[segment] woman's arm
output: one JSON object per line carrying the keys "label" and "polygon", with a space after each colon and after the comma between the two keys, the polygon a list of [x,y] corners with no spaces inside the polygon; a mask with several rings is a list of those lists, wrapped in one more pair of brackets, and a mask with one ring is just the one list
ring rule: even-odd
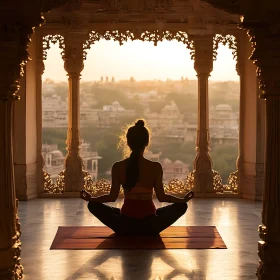
{"label": "woman's arm", "polygon": [[155,186],[155,192],[157,197],[159,201],[160,202],[179,203],[184,203],[188,201],[191,197],[187,196],[183,197],[185,198],[180,198],[175,196],[166,194],[163,187],[163,172],[162,167],[160,163],[157,163],[157,172],[156,170],[157,176]]}
{"label": "woman's arm", "polygon": [[112,183],[110,193],[105,195],[94,197],[91,196],[83,199],[94,202],[102,202],[100,203],[109,202],[115,202],[118,197],[120,189],[119,174],[118,168],[118,164],[116,162],[112,167],[111,173],[112,179]]}

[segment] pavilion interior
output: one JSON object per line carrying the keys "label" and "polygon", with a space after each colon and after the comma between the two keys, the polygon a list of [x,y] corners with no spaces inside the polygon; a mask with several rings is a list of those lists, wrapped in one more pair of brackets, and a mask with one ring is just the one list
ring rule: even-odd
{"label": "pavilion interior", "polygon": [[[100,0],[19,1],[7,2],[0,7],[1,21],[0,52],[1,61],[0,126],[0,251],[0,279],[102,279],[223,279],[250,279],[275,280],[280,278],[280,151],[279,147],[280,115],[280,93],[279,88],[280,66],[280,30],[278,20],[280,5],[271,1],[263,1],[177,0]],[[198,82],[198,107],[196,151],[192,170],[180,188],[173,185],[166,186],[166,191],[180,196],[190,190],[194,190],[196,198],[189,202],[189,210],[174,224],[179,226],[206,225],[215,225],[228,247],[224,250],[76,250],[48,250],[59,226],[78,226],[101,225],[87,210],[86,203],[79,198],[79,191],[84,188],[96,195],[110,192],[110,185],[107,181],[95,182],[84,169],[83,161],[80,155],[80,77],[88,51],[92,44],[102,39],[113,40],[122,44],[129,40],[149,41],[155,44],[164,40],[177,40],[184,43],[191,53]],[[213,169],[209,137],[209,107],[208,82],[220,42],[229,47],[236,61],[236,68],[240,83],[240,94],[238,155],[236,167],[225,186],[221,183],[219,173]],[[68,107],[67,154],[64,165],[55,183],[44,169],[45,161],[42,155],[42,78],[47,52],[53,42],[58,42],[69,82]],[[121,192],[119,199],[111,204],[120,207],[123,197]],[[166,205],[155,200],[156,206]]]}

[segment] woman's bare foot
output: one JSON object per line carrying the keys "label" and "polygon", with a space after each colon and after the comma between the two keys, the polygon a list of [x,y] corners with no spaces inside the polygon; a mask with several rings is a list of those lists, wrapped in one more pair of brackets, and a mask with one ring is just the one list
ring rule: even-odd
{"label": "woman's bare foot", "polygon": [[186,201],[187,202],[193,198],[194,196],[194,192],[193,191],[189,191],[184,197]]}

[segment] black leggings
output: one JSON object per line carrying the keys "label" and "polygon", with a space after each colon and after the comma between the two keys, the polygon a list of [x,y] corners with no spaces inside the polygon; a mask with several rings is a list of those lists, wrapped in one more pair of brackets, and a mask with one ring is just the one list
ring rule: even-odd
{"label": "black leggings", "polygon": [[140,219],[130,217],[120,214],[120,209],[115,207],[109,206],[105,204],[97,202],[89,202],[88,207],[89,211],[104,224],[113,230],[116,234],[127,235],[156,235],[171,225],[186,212],[187,208],[188,208],[187,203],[176,203],[163,207],[157,209],[155,215],[151,215]]}

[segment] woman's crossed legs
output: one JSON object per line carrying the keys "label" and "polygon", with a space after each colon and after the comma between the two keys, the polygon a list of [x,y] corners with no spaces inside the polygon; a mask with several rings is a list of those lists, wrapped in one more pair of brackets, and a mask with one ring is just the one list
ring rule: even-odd
{"label": "woman's crossed legs", "polygon": [[93,202],[89,202],[88,207],[89,211],[104,224],[113,230],[116,234],[137,235],[153,235],[158,234],[165,229],[171,225],[183,215],[186,211],[188,207],[186,203],[176,203],[166,206],[157,209],[155,215],[148,216],[141,219],[132,218],[127,216],[121,215],[119,208],[114,207],[101,203]]}

